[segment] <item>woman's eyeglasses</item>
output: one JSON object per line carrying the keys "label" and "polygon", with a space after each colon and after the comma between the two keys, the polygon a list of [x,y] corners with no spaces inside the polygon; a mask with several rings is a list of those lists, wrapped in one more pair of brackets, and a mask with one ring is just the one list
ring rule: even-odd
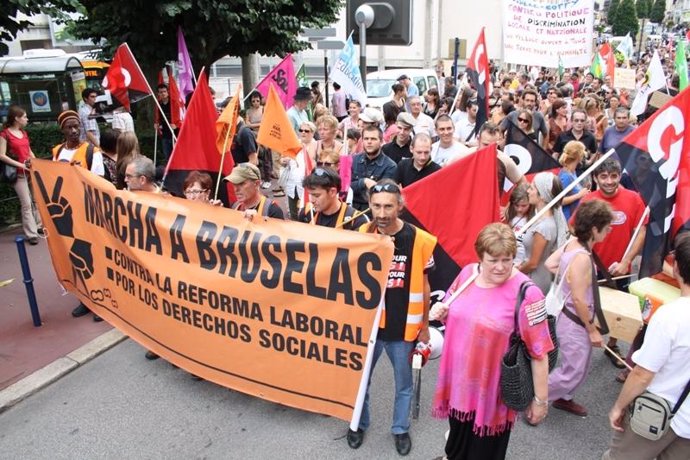
{"label": "woman's eyeglasses", "polygon": [[525,118],[518,118],[518,122],[523,123],[528,123],[531,121]]}
{"label": "woman's eyeglasses", "polygon": [[184,193],[187,196],[197,196],[207,192],[209,191],[206,189],[191,189],[189,190],[185,190]]}

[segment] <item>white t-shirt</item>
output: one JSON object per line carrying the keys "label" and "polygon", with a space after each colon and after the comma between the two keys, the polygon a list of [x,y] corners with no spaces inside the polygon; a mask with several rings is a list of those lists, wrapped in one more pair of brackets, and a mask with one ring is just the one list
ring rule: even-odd
{"label": "white t-shirt", "polygon": [[424,113],[420,113],[416,119],[416,123],[414,129],[414,133],[417,134],[421,132],[426,133],[432,138],[436,136],[434,124],[434,120],[430,117]]}
{"label": "white t-shirt", "polygon": [[[93,153],[91,169],[89,170],[93,173],[100,176],[105,176],[104,167],[102,153],[96,148]],[[77,149],[69,149],[65,147],[60,152],[56,160],[57,161],[61,161],[68,162],[72,161],[72,159]]]}
{"label": "white t-shirt", "polygon": [[134,132],[134,124],[132,116],[129,112],[114,112],[112,120],[112,128],[121,132]]}
{"label": "white t-shirt", "polygon": [[[649,324],[642,347],[633,354],[632,358],[635,363],[656,374],[648,388],[649,391],[668,400],[673,408],[690,378],[690,335],[688,327],[690,323],[690,297],[681,297],[676,300],[661,307],[656,311]],[[671,427],[678,436],[690,440],[690,398],[688,396],[671,422]]]}
{"label": "white t-shirt", "polygon": [[468,117],[456,123],[455,128],[454,137],[460,142],[471,145],[477,145],[477,139],[476,132],[474,136],[470,137],[474,130],[475,130],[476,122],[471,122]]}
{"label": "white t-shirt", "polygon": [[450,147],[441,147],[440,140],[432,144],[431,153],[431,160],[443,167],[451,160],[454,161],[471,153],[469,149],[464,145],[458,142],[454,141]]}

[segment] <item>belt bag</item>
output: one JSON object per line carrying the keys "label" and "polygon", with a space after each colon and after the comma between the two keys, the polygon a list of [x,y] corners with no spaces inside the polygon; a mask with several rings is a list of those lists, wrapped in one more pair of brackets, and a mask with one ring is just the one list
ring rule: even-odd
{"label": "belt bag", "polygon": [[676,404],[672,407],[670,402],[664,398],[650,392],[646,391],[636,398],[633,402],[631,408],[630,428],[638,435],[650,440],[655,441],[664,436],[670,427],[671,420],[682,404],[690,391],[690,381],[689,381]]}

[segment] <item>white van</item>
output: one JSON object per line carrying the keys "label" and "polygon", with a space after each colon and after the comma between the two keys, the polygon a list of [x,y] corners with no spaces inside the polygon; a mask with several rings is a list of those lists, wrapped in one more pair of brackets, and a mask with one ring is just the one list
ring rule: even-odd
{"label": "white van", "polygon": [[367,105],[376,108],[380,110],[384,104],[392,99],[393,93],[391,88],[393,84],[397,83],[397,79],[403,74],[408,76],[418,86],[420,96],[426,94],[427,90],[432,87],[439,88],[441,83],[436,76],[436,72],[432,69],[388,69],[390,70],[379,71],[367,74],[366,88],[367,90]]}

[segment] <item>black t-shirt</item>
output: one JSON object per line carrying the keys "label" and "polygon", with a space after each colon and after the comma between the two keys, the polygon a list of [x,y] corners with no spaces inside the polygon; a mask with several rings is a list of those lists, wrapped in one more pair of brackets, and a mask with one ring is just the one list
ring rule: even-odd
{"label": "black t-shirt", "polygon": [[235,164],[245,163],[249,161],[249,155],[252,154],[257,153],[258,149],[254,132],[246,126],[242,125],[233,139],[231,147],[231,151]]}
{"label": "black t-shirt", "polygon": [[568,130],[560,134],[554,146],[553,151],[558,153],[562,153],[565,146],[568,142],[575,140],[579,141],[584,144],[587,151],[591,154],[596,153],[597,149],[597,145],[595,136],[589,131],[585,130],[581,138],[577,139],[572,132],[572,130]]}
{"label": "black t-shirt", "polygon": [[391,142],[383,145],[382,148],[383,153],[390,158],[397,164],[404,158],[411,158],[412,154],[410,150],[411,138],[402,148],[396,141],[394,137]]}
{"label": "black t-shirt", "polygon": [[416,233],[415,229],[411,224],[404,222],[403,226],[399,232],[393,235],[395,248],[393,261],[390,268],[385,295],[385,328],[380,328],[377,335],[378,339],[388,341],[400,341],[404,339],[409,303],[411,264],[416,263],[423,263],[425,267],[424,272],[426,273],[434,267],[433,257],[428,261],[416,261],[412,260],[413,249]]}
{"label": "black t-shirt", "polygon": [[[328,215],[322,212],[314,214],[316,221],[316,225],[327,227],[335,228],[337,224],[338,218],[341,208],[340,208],[335,213]],[[348,230],[355,230],[368,222],[366,215],[361,215],[338,227]],[[311,222],[311,213],[305,212],[305,209],[300,209],[297,220],[300,222],[309,223]],[[357,211],[348,205],[341,203],[341,207],[346,206],[350,207],[350,212],[346,214],[344,220],[347,220],[347,215],[353,216]]]}
{"label": "black t-shirt", "polygon": [[396,170],[395,180],[404,187],[405,187],[441,169],[441,166],[431,160],[420,170],[417,170],[413,162],[413,158],[401,160]]}

